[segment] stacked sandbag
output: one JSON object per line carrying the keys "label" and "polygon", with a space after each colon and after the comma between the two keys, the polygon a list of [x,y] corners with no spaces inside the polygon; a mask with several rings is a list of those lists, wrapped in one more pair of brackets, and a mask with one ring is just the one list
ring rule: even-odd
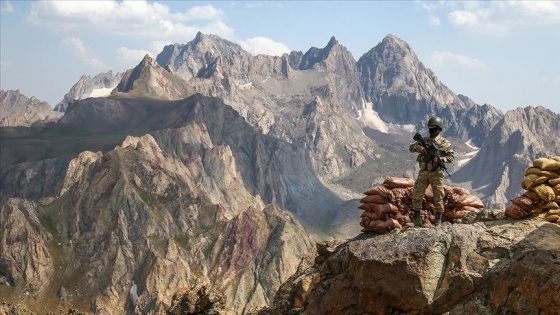
{"label": "stacked sandbag", "polygon": [[534,160],[531,166],[526,169],[521,185],[525,191],[522,195],[512,199],[512,204],[506,208],[505,213],[509,216],[516,219],[521,219],[532,215],[541,217],[550,222],[560,223],[560,156],[550,156],[545,158],[541,158]]}
{"label": "stacked sandbag", "polygon": [[409,217],[403,215],[398,206],[398,202],[399,198],[407,198],[403,196],[411,196],[412,192],[411,187],[414,186],[414,181],[410,178],[398,178],[390,177],[385,179],[384,184],[371,188],[363,194],[367,195],[360,200],[361,205],[358,208],[364,211],[361,216],[361,220],[360,225],[363,227],[362,232],[369,232],[386,233],[396,228],[402,228],[403,224],[410,221]]}
{"label": "stacked sandbag", "polygon": [[[414,216],[414,212],[412,208],[412,194],[415,183],[413,179],[408,177],[389,177],[380,185],[372,188],[364,193],[365,197],[360,200],[361,205],[358,208],[364,211],[361,216],[360,225],[363,227],[362,232],[369,232],[386,233],[396,228],[399,229],[412,220]],[[471,195],[467,189],[459,187],[453,187],[445,185],[444,207],[443,220],[456,223],[469,212],[478,212],[484,206],[478,197]],[[435,208],[432,189],[429,185],[425,192],[423,200],[423,208],[421,212],[425,224],[435,222]]]}

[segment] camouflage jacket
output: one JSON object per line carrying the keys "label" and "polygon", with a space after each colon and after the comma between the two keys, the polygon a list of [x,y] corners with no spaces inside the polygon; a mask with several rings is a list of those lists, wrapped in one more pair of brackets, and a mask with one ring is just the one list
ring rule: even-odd
{"label": "camouflage jacket", "polygon": [[[451,145],[450,141],[439,135],[434,138],[428,137],[423,138],[426,143],[434,143],[438,149],[438,153],[441,159],[445,163],[451,163],[454,159],[454,152]],[[425,161],[426,155],[422,154],[418,154],[416,161],[420,163],[419,164],[421,170],[435,170],[431,162],[432,161]],[[409,148],[410,152],[418,152],[418,148],[422,145],[418,141],[412,144],[411,144]]]}

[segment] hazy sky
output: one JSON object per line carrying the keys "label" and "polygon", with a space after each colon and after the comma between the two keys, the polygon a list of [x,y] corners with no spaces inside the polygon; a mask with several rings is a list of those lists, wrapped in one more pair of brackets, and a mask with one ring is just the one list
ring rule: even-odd
{"label": "hazy sky", "polygon": [[542,105],[560,114],[560,1],[269,1],[68,1],[5,1],[1,0],[0,89],[18,90],[28,97],[34,96],[55,106],[83,74],[93,76],[106,71],[123,72],[137,65],[146,53],[156,57],[165,44],[178,43],[185,44],[192,40],[198,31],[219,36],[239,44],[251,54],[265,53],[277,55],[294,50],[305,52],[311,47],[324,48],[333,35],[357,60],[390,33],[409,43],[422,63],[433,71],[441,81],[457,94],[466,95],[479,104],[488,103],[504,111],[521,107]]}

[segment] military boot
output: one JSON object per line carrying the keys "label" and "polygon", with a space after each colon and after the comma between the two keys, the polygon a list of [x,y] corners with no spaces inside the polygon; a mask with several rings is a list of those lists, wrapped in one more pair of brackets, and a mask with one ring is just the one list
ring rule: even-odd
{"label": "military boot", "polygon": [[414,210],[414,218],[411,223],[407,223],[407,226],[412,227],[419,227],[423,226],[422,218],[421,217],[420,210]]}
{"label": "military boot", "polygon": [[435,215],[435,226],[441,226],[442,224],[442,212],[436,212]]}

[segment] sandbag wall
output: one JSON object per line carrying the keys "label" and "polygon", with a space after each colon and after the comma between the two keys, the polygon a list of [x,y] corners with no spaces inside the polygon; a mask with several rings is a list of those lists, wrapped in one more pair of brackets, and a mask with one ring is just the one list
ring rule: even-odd
{"label": "sandbag wall", "polygon": [[506,208],[505,213],[509,216],[516,219],[521,219],[532,215],[541,217],[550,222],[560,223],[560,156],[550,156],[545,158],[541,158],[534,160],[531,166],[526,169],[521,185],[525,191],[521,196],[515,197],[510,205]]}
{"label": "sandbag wall", "polygon": [[[364,211],[361,216],[360,224],[362,227],[362,232],[369,232],[386,233],[396,228],[399,229],[414,218],[414,212],[412,208],[412,194],[415,182],[412,178],[406,177],[387,177],[382,184],[374,187],[364,192],[365,197],[360,200],[361,205],[358,208]],[[468,190],[464,188],[444,185],[445,195],[443,200],[444,206],[443,221],[455,223],[459,222],[468,212],[478,212],[483,208],[483,204],[479,198],[470,194]],[[421,212],[424,224],[435,223],[435,208],[432,188],[428,185],[423,198],[423,208]]]}

